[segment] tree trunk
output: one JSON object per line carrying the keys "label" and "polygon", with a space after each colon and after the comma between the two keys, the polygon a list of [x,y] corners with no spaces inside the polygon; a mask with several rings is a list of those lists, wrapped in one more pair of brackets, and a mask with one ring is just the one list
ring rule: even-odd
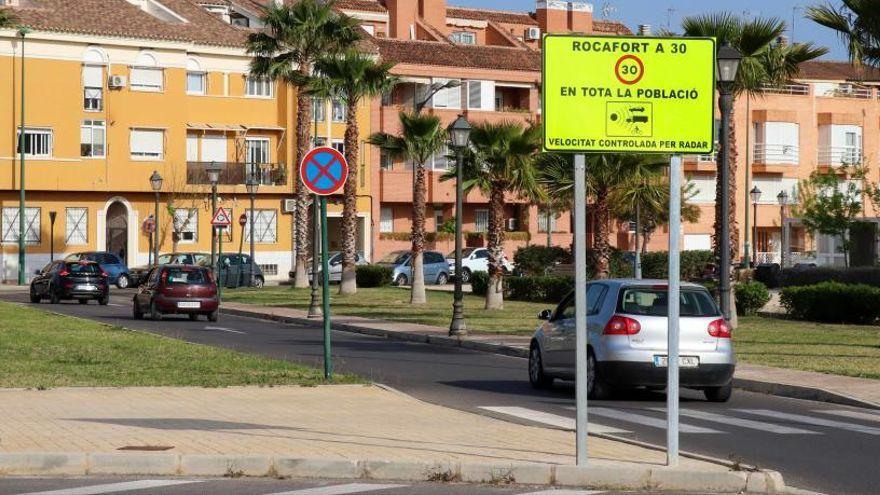
{"label": "tree trunk", "polygon": [[490,211],[488,226],[487,247],[489,256],[488,261],[488,269],[489,279],[485,305],[485,309],[503,309],[503,279],[502,252],[504,236],[504,198],[505,184],[500,182],[492,182],[489,201]]}
{"label": "tree trunk", "polygon": [[546,212],[546,222],[547,238],[546,236],[547,247],[550,248],[552,247],[552,239],[551,216],[551,210],[548,208]]}
{"label": "tree trunk", "polygon": [[344,188],[344,203],[342,217],[342,269],[339,293],[345,295],[357,294],[356,273],[357,219],[357,191],[359,148],[359,131],[357,119],[357,101],[350,101],[347,106],[347,118],[345,136],[345,156],[348,163],[349,173]]}
{"label": "tree trunk", "polygon": [[609,191],[606,189],[600,189],[597,193],[595,198],[596,232],[594,238],[594,247],[593,245],[596,266],[595,267],[595,277],[599,279],[605,279],[609,277],[610,271],[610,257],[611,253],[610,238],[610,208],[608,202],[608,195]]}
{"label": "tree trunk", "polygon": [[[309,194],[302,182],[298,172],[298,166],[311,147],[311,134],[310,129],[312,98],[304,93],[300,87],[297,97],[297,116],[296,133],[297,145],[296,162],[293,168],[296,187],[296,207],[294,229],[294,237],[296,245],[296,258],[294,284],[294,288],[309,288],[309,282],[307,274],[310,242],[309,215]],[[311,65],[300,60],[300,74],[309,75],[311,71]]]}
{"label": "tree trunk", "polygon": [[[730,238],[730,261],[736,260],[738,254],[739,236],[738,225],[736,213],[738,155],[737,148],[734,102],[730,112],[730,148],[729,171],[729,192],[730,218],[726,220],[729,224]],[[720,267],[720,245],[718,237],[722,218],[721,204],[720,199],[722,195],[722,177],[716,173],[716,192],[713,246],[715,252],[716,264]],[[723,158],[719,149],[717,162],[719,165]],[[720,172],[720,165],[715,166]]]}
{"label": "tree trunk", "polygon": [[425,169],[424,164],[418,163],[414,167],[415,178],[413,208],[412,230],[411,237],[412,241],[411,304],[426,304],[425,282],[424,278],[423,257],[425,238],[426,187]]}

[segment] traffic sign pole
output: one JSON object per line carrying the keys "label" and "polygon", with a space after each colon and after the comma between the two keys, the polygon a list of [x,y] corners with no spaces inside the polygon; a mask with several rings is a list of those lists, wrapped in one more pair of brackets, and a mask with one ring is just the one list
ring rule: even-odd
{"label": "traffic sign pole", "polygon": [[327,199],[323,195],[320,200],[321,218],[321,245],[323,294],[322,295],[323,311],[324,369],[325,379],[332,380],[331,335],[331,319],[330,310],[329,277],[328,242],[327,221]]}
{"label": "traffic sign pole", "polygon": [[[219,261],[222,257],[223,231],[220,227],[212,227],[217,230],[218,246],[218,252],[217,254],[218,266],[217,270],[218,298],[222,298],[222,285],[221,280],[222,268],[219,264]],[[228,270],[227,272],[227,279],[228,277]]]}
{"label": "traffic sign pole", "polygon": [[679,459],[679,339],[680,289],[680,265],[679,242],[681,226],[681,191],[682,159],[681,155],[673,155],[670,160],[669,185],[670,189],[669,214],[668,279],[668,329],[667,386],[667,466],[677,466]]}
{"label": "traffic sign pole", "polygon": [[574,158],[574,170],[575,178],[574,182],[575,236],[575,317],[576,351],[576,461],[578,466],[585,466],[588,460],[587,437],[588,433],[587,390],[588,371],[587,366],[587,339],[586,260],[586,170],[585,155],[577,154]]}

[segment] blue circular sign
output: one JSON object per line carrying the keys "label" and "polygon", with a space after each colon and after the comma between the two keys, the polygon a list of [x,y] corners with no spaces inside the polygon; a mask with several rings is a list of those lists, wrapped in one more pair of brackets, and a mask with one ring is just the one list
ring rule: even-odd
{"label": "blue circular sign", "polygon": [[300,165],[300,175],[303,183],[309,191],[317,195],[330,195],[340,189],[347,179],[349,168],[344,156],[338,151],[329,147],[319,147],[309,151],[303,159]]}

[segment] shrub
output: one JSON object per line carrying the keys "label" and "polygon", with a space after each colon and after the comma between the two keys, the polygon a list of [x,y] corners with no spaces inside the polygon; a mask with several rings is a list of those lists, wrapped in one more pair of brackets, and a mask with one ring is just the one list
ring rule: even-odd
{"label": "shrub", "polygon": [[470,280],[472,292],[474,295],[485,296],[487,293],[489,280],[488,273],[480,271],[472,273]]}
{"label": "shrub", "polygon": [[561,247],[556,246],[550,247],[539,245],[530,245],[518,248],[514,255],[513,260],[517,268],[525,274],[530,275],[543,275],[557,263],[572,263],[571,253],[567,250]]}
{"label": "shrub", "polygon": [[[706,268],[710,263],[714,263],[714,255],[712,251],[706,250],[690,250],[686,251],[681,251],[680,256],[681,278],[685,280],[699,280],[703,278],[703,274]],[[642,273],[644,278],[660,279],[664,279],[668,278],[668,252],[664,251],[645,253],[641,256],[642,261]]]}
{"label": "shrub", "polygon": [[807,267],[805,268],[790,268],[782,270],[779,276],[779,282],[782,287],[814,285],[823,282],[837,282],[845,284],[862,284],[880,288],[880,267],[860,267],[844,268],[822,267]]}
{"label": "shrub", "polygon": [[823,282],[815,285],[783,288],[780,294],[780,302],[790,315],[798,319],[823,322],[840,322],[869,324],[875,322],[880,315],[880,289],[866,285],[851,285],[834,282]]}
{"label": "shrub", "polygon": [[739,283],[735,287],[735,302],[738,315],[753,315],[765,305],[770,299],[770,293],[766,286],[759,282],[754,281],[750,282]]}
{"label": "shrub", "polygon": [[356,282],[358,287],[368,288],[377,287],[385,287],[392,284],[393,269],[387,266],[371,265],[360,265],[356,267]]}
{"label": "shrub", "polygon": [[506,292],[505,297],[511,300],[515,300],[537,302],[552,302],[559,303],[574,287],[574,278],[566,276],[526,276],[524,277],[509,277],[505,279]]}

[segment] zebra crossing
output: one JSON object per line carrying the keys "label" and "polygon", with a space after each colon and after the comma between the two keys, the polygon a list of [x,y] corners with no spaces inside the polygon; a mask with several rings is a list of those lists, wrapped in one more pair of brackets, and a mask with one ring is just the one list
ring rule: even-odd
{"label": "zebra crossing", "polygon": [[[779,435],[823,435],[828,429],[868,435],[880,436],[880,412],[860,411],[845,409],[818,409],[797,413],[751,408],[733,408],[725,410],[721,413],[683,407],[680,411],[680,431],[685,434],[714,435],[734,433],[732,427]],[[591,433],[630,434],[634,432],[619,424],[624,423],[666,430],[665,407],[617,408],[592,406],[589,409]],[[480,409],[515,418],[568,430],[574,430],[574,418],[521,407],[484,406]],[[574,406],[562,406],[564,410],[575,411]],[[615,423],[607,424],[608,419]]]}

